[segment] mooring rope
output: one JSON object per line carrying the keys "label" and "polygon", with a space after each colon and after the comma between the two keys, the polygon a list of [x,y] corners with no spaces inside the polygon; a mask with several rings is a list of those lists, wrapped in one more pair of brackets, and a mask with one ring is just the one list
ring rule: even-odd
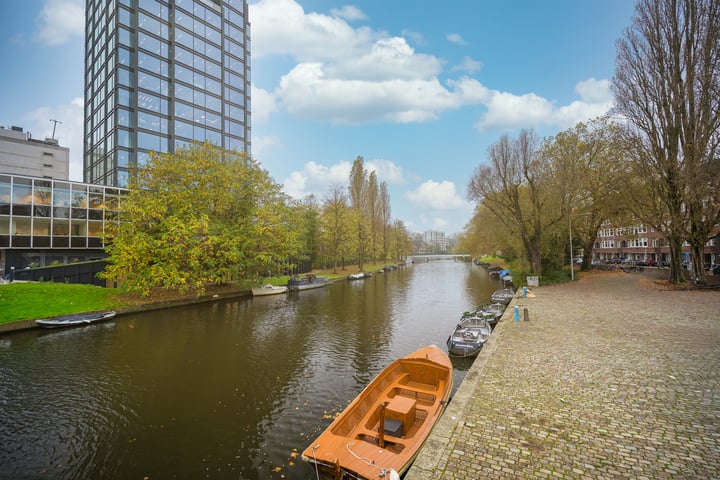
{"label": "mooring rope", "polygon": [[[350,446],[355,445],[355,442],[349,442],[346,446],[347,451],[352,455],[358,460],[372,467],[376,468],[379,472],[378,477],[386,478],[388,474],[393,478],[392,473],[395,471],[392,469],[388,469],[380,467],[374,463],[374,461],[367,458],[361,457],[351,450]],[[399,475],[397,478],[399,479]]]}
{"label": "mooring rope", "polygon": [[314,462],[313,462],[315,467],[316,475],[317,480],[320,480],[320,476],[319,475],[317,459],[315,455],[315,452],[317,448],[321,445],[317,444],[313,446],[312,453],[313,454]]}

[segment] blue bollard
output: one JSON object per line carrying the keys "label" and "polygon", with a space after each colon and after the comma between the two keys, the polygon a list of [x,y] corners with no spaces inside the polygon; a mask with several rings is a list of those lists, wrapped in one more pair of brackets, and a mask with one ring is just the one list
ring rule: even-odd
{"label": "blue bollard", "polygon": [[514,306],[514,320],[515,322],[519,322],[519,306],[515,305],[517,306]]}

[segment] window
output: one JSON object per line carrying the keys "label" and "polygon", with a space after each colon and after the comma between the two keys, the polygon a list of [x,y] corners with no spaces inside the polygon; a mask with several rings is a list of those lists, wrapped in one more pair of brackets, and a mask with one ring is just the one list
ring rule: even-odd
{"label": "window", "polygon": [[159,152],[167,152],[167,139],[161,136],[148,133],[144,132],[138,132],[138,148]]}

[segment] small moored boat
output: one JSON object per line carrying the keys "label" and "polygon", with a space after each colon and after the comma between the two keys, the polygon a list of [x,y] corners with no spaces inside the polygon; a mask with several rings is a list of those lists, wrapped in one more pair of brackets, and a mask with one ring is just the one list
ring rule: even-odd
{"label": "small moored boat", "polygon": [[72,314],[49,318],[35,320],[36,324],[45,328],[60,328],[86,325],[111,319],[117,314],[113,311],[103,311],[101,312],[95,312]]}
{"label": "small moored boat", "polygon": [[453,356],[466,357],[475,356],[481,351],[483,346],[489,339],[492,329],[487,319],[479,315],[472,315],[467,317],[463,317],[456,327],[452,334],[448,337],[447,344],[449,354]]}
{"label": "small moored boat", "polygon": [[506,308],[505,304],[500,303],[496,303],[479,306],[475,313],[482,313],[488,315],[484,318],[488,318],[488,322],[492,328],[495,326],[502,316]]}
{"label": "small moored boat", "polygon": [[372,274],[368,272],[361,272],[363,271],[348,275],[348,279],[351,280],[359,280],[368,278],[372,277]]}
{"label": "small moored boat", "polygon": [[302,454],[302,459],[318,467],[337,480],[344,479],[398,479],[410,466],[447,405],[453,385],[453,366],[447,354],[436,346],[432,345],[420,349],[391,363],[363,390],[331,424],[327,429],[308,446]]}
{"label": "small moored boat", "polygon": [[308,274],[302,277],[296,275],[289,278],[287,287],[291,291],[297,291],[324,287],[328,285],[328,277],[324,276],[317,276],[313,274]]}
{"label": "small moored boat", "polygon": [[504,288],[495,291],[491,296],[491,301],[495,303],[500,303],[506,305],[508,305],[514,296],[514,292],[512,288]]}
{"label": "small moored boat", "polygon": [[269,284],[267,284],[261,287],[256,287],[251,289],[253,296],[262,296],[280,294],[284,293],[288,291],[288,286],[276,286]]}

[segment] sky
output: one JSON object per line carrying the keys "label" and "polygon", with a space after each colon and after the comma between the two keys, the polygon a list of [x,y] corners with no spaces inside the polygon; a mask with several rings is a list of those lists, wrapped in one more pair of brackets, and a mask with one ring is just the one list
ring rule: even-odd
{"label": "sky", "polygon": [[[368,171],[375,171],[379,181],[387,183],[393,219],[401,219],[412,233],[436,230],[450,235],[461,233],[472,217],[474,204],[467,199],[467,185],[475,170],[487,160],[487,149],[504,135],[516,136],[520,129],[532,129],[542,139],[608,112],[614,104],[609,84],[614,74],[617,41],[631,23],[634,7],[633,0],[375,0],[249,0],[252,43],[252,155],[288,194],[298,199],[313,193],[321,202],[335,185],[348,186],[352,162],[360,155]],[[0,127],[20,126],[37,138],[54,137],[70,151],[70,179],[82,182],[83,67],[84,0],[0,0]]]}

